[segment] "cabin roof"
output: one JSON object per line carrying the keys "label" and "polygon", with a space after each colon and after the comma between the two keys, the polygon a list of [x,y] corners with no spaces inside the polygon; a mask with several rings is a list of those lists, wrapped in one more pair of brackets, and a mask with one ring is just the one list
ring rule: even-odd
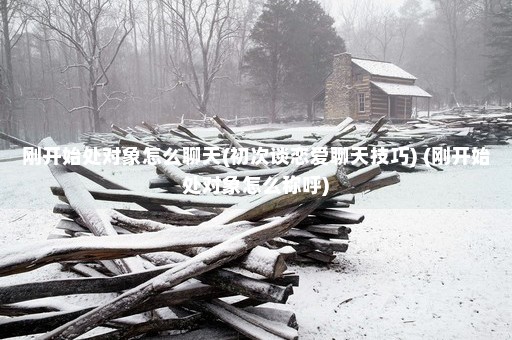
{"label": "cabin roof", "polygon": [[387,94],[393,96],[405,96],[420,97],[424,97],[428,98],[432,97],[430,94],[419,87],[415,85],[408,85],[392,83],[388,83],[371,81],[371,83],[380,89]]}
{"label": "cabin roof", "polygon": [[366,59],[352,58],[352,62],[364,70],[373,75],[405,79],[416,80],[417,78],[394,64],[389,62],[370,60]]}

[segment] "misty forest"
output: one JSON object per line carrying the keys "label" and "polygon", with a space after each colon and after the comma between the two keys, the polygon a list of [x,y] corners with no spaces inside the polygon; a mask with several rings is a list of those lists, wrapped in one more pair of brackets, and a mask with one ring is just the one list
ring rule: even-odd
{"label": "misty forest", "polygon": [[418,77],[418,84],[433,95],[431,105],[434,110],[459,105],[507,105],[512,98],[512,0],[407,0],[392,8],[377,0],[346,1],[342,0],[4,0],[0,0],[1,35],[0,84],[0,130],[34,142],[50,134],[60,143],[76,141],[80,133],[88,131],[108,131],[111,123],[129,127],[144,120],[154,123],[171,123],[186,119],[200,120],[216,115],[227,118],[242,117],[265,117],[274,122],[290,116],[312,120],[311,99],[321,88],[332,67],[333,55],[346,51],[355,56],[393,62]]}

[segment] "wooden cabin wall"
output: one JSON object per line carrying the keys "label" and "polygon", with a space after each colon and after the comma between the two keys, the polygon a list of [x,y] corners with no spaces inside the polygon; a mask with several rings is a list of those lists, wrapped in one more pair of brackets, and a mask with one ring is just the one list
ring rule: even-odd
{"label": "wooden cabin wall", "polygon": [[415,84],[415,80],[413,79],[407,79],[395,78],[379,76],[374,75],[374,76],[371,77],[371,81],[380,82],[391,83],[409,85],[413,85]]}
{"label": "wooden cabin wall", "polygon": [[[354,81],[354,91],[355,109],[354,116],[360,119],[364,119],[368,118],[372,111],[371,100],[371,83],[370,85],[371,75],[362,73],[362,80],[357,81],[356,75],[355,73],[353,77]],[[359,112],[359,94],[364,92],[365,96],[365,113]]]}
{"label": "wooden cabin wall", "polygon": [[372,86],[371,91],[371,109],[372,115],[383,116],[383,115],[387,116],[388,114],[388,95],[381,90],[377,88],[374,86]]}

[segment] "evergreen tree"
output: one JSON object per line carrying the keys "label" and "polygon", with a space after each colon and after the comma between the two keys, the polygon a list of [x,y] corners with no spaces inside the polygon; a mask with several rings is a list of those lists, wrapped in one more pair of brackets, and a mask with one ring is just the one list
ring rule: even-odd
{"label": "evergreen tree", "polygon": [[256,86],[265,89],[265,94],[270,100],[270,118],[274,121],[278,111],[277,103],[283,101],[300,104],[308,113],[308,118],[312,116],[310,104],[313,96],[323,85],[325,79],[331,70],[333,55],[345,51],[344,41],[337,35],[333,26],[334,21],[315,0],[268,0],[260,16],[251,33],[252,48],[247,52],[246,63],[250,75]]}
{"label": "evergreen tree", "polygon": [[312,120],[312,98],[324,85],[325,79],[332,70],[333,55],[346,51],[344,40],[337,35],[334,26],[334,19],[327,14],[316,0],[300,0],[295,5],[293,18],[291,22],[289,43],[290,47],[287,60],[287,77],[285,82],[286,92],[294,102],[300,103],[307,111],[308,119]]}
{"label": "evergreen tree", "polygon": [[490,60],[486,76],[495,93],[499,98],[499,105],[502,105],[503,97],[512,98],[512,19],[512,1],[508,0],[496,13],[491,14],[491,26],[489,30],[489,37],[488,46],[491,51],[489,56]]}
{"label": "evergreen tree", "polygon": [[269,107],[271,121],[275,121],[277,113],[277,105],[284,83],[286,62],[289,46],[287,40],[293,14],[292,8],[294,4],[292,0],[269,0],[264,6],[263,11],[252,30],[250,37],[253,47],[248,50],[246,57],[247,68],[251,77],[256,85],[264,89],[264,94],[270,99],[269,103]]}

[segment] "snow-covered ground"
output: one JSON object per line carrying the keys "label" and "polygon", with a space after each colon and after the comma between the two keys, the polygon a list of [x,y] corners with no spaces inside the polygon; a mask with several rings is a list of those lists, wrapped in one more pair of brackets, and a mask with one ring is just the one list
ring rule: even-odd
{"label": "snow-covered ground", "polygon": [[[358,195],[354,211],[365,213],[366,219],[362,224],[353,226],[350,245],[346,254],[340,255],[337,262],[328,268],[293,267],[301,276],[301,285],[290,299],[289,305],[297,313],[301,337],[305,339],[414,339],[419,338],[442,339],[512,339],[512,198],[512,146],[492,147],[489,167],[453,166],[442,172],[430,171],[401,174],[401,183],[366,195]],[[50,212],[57,201],[51,194],[49,186],[57,184],[45,166],[23,166],[22,161],[0,162],[0,246],[44,238],[52,231],[59,219]],[[154,176],[154,170],[148,166],[98,168],[105,175],[135,189],[145,189],[148,179]],[[57,264],[15,277],[19,282],[68,275],[59,272]],[[0,278],[0,284],[12,282],[13,278]]]}
{"label": "snow-covered ground", "polygon": [[512,146],[491,148],[491,163],[489,167],[472,167],[466,166],[448,167],[442,172],[433,171],[401,174],[401,183],[357,198],[355,208],[366,216],[364,223],[352,227],[351,240],[347,253],[340,256],[337,263],[325,269],[302,267],[297,269],[302,275],[301,285],[289,301],[297,312],[302,335],[306,338],[331,339],[512,339],[512,184]]}

